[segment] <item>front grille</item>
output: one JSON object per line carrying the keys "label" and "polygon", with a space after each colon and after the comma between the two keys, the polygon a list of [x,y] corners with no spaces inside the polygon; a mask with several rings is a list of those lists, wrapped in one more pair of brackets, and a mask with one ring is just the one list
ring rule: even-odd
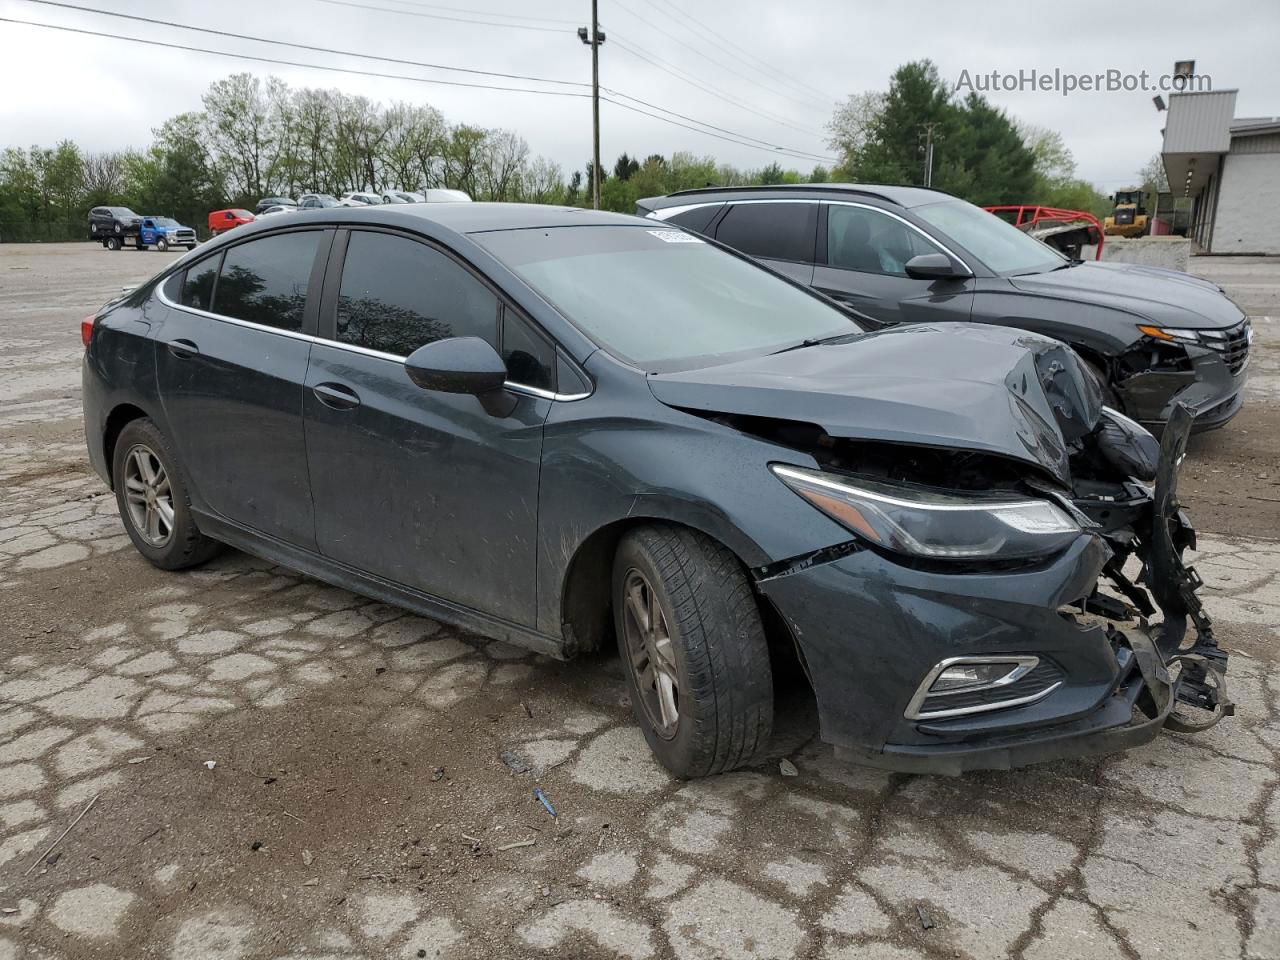
{"label": "front grille", "polygon": [[980,690],[928,696],[919,707],[918,714],[921,720],[929,719],[928,715],[936,712],[964,710],[977,713],[984,708],[995,709],[1009,701],[1024,700],[1043,693],[1063,680],[1062,670],[1051,661],[1042,659],[1036,667],[1020,679],[1008,685]]}
{"label": "front grille", "polygon": [[1205,335],[1202,339],[1204,344],[1222,355],[1224,361],[1233,374],[1239,373],[1248,362],[1250,323],[1247,319],[1235,326],[1224,331],[1225,337],[1219,338]]}

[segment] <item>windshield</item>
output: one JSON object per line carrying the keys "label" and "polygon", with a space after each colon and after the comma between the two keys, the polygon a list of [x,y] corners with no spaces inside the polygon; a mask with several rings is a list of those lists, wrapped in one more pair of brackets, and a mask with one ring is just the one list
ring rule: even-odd
{"label": "windshield", "polygon": [[236,209],[232,211],[235,216],[239,218],[252,219],[254,215],[249,211],[242,209]]}
{"label": "windshield", "polygon": [[915,207],[912,212],[964,247],[995,273],[1006,276],[1045,272],[1063,266],[1067,261],[1052,249],[993,214],[964,201],[952,200]]}
{"label": "windshield", "polygon": [[174,219],[165,217],[153,218],[153,222],[156,226],[167,227],[176,227],[180,225]]}
{"label": "windshield", "polygon": [[624,359],[650,371],[703,366],[735,359],[742,355],[773,352],[809,340],[856,334],[860,330],[847,314],[761,268],[677,229],[618,225],[512,230],[473,234],[474,239],[489,250],[586,333]]}

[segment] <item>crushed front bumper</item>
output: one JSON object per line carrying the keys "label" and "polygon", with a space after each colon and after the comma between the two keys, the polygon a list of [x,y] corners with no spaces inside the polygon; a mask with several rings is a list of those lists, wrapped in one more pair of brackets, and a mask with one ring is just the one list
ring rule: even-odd
{"label": "crushed front bumper", "polygon": [[1159,435],[1178,403],[1186,404],[1196,414],[1192,431],[1198,433],[1222,427],[1242,410],[1252,336],[1250,323],[1247,319],[1224,333],[1225,339],[1210,346],[1183,344],[1191,369],[1177,370],[1149,369],[1119,380],[1116,388],[1127,415]]}
{"label": "crushed front bumper", "polygon": [[[1051,759],[1111,753],[1150,741],[1166,726],[1188,729],[1208,725],[1232,711],[1225,690],[1226,655],[1218,649],[1195,592],[1200,582],[1180,556],[1193,537],[1176,504],[1176,472],[1193,420],[1186,407],[1176,406],[1163,438],[1156,487],[1140,511],[1146,523],[1137,539],[1148,592],[1126,581],[1132,598],[1148,597],[1145,613],[1113,600],[1107,612],[1128,608],[1124,621],[1085,612],[1104,604],[1094,589],[1104,573],[1117,575],[1114,552],[1102,535],[1082,536],[1063,553],[1032,568],[955,572],[934,566],[910,565],[854,543],[759,572],[756,585],[789,625],[815,690],[823,739],[861,763],[905,771],[956,774],[975,769],[1005,769]],[[1031,654],[1056,668],[1055,685],[1027,702],[945,719],[908,719],[911,700],[932,667],[951,657]],[[1196,706],[1199,719],[1181,719],[1178,702]],[[1185,647],[1188,619],[1197,625],[1195,646]],[[1158,604],[1165,617],[1153,626],[1146,618]]]}

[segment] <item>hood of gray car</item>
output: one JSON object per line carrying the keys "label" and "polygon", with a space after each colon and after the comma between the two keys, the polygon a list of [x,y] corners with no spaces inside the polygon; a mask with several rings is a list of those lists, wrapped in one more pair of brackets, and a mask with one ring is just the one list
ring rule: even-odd
{"label": "hood of gray car", "polygon": [[1013,277],[1009,283],[1023,292],[1051,296],[1123,310],[1159,325],[1207,329],[1230,327],[1240,322],[1245,315],[1214,283],[1181,272],[1135,264],[1087,261],[1071,267],[1032,275]]}
{"label": "hood of gray car", "polygon": [[670,406],[702,413],[734,414],[817,424],[830,436],[979,451],[1015,458],[1041,468],[1067,486],[1071,484],[1066,445],[1093,430],[1100,414],[1101,399],[1097,383],[1081,366],[1074,352],[1058,341],[1008,328],[957,323],[907,325],[867,334],[852,341],[816,345],[690,371],[651,375],[648,383],[656,399]]}

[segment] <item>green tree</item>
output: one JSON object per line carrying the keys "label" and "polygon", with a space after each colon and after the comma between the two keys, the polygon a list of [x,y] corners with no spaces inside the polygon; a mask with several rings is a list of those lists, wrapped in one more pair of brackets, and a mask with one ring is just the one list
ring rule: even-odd
{"label": "green tree", "polygon": [[639,162],[635,159],[630,157],[624,152],[618,158],[614,167],[614,177],[623,181],[629,180],[640,168]]}

